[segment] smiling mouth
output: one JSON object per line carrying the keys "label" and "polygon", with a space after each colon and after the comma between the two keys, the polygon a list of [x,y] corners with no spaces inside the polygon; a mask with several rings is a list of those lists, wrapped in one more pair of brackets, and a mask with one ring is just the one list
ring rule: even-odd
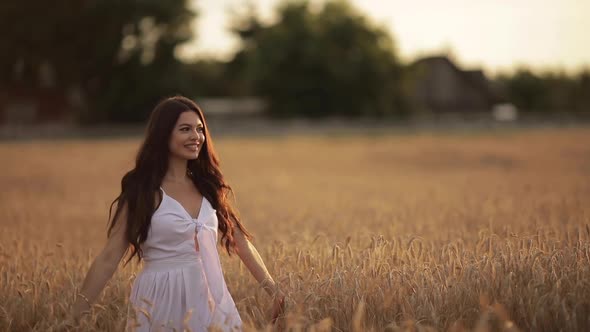
{"label": "smiling mouth", "polygon": [[188,144],[190,145],[186,145],[184,146],[190,150],[195,151],[199,150],[200,144]]}

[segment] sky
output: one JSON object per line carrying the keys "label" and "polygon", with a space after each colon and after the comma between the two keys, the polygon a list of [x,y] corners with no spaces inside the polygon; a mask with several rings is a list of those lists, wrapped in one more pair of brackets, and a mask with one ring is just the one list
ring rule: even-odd
{"label": "sky", "polygon": [[[401,61],[410,62],[422,56],[448,54],[464,69],[480,68],[489,73],[506,72],[520,66],[541,70],[564,70],[574,72],[583,67],[590,68],[590,0],[353,0],[349,0],[351,4],[377,24],[386,27],[394,39]],[[192,5],[200,14],[194,25],[196,38],[182,47],[180,53],[183,58],[212,56],[222,59],[229,59],[239,47],[239,40],[228,31],[231,17],[244,12],[246,0],[193,0]],[[263,20],[270,22],[276,19],[274,9],[281,0],[251,0]],[[321,5],[322,0],[311,0],[312,4]]]}

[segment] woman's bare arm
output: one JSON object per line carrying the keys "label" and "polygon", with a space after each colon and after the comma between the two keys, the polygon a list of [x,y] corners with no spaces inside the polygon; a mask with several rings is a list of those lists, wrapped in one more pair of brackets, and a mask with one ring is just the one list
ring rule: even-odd
{"label": "woman's bare arm", "polygon": [[[254,246],[237,227],[234,235],[238,255],[257,281],[259,282],[264,289],[273,299],[273,303],[271,315],[271,322],[275,325],[278,321],[280,327],[282,323],[277,319],[284,314],[285,308],[285,295],[271,276],[258,252]],[[284,330],[282,326],[279,330]]]}
{"label": "woman's bare arm", "polygon": [[129,247],[129,244],[125,236],[127,216],[127,209],[125,205],[119,216],[103,249],[96,257],[87,273],[80,292],[77,294],[72,313],[74,319],[78,319],[83,312],[89,310],[91,305],[102,291],[116,270],[120,261]]}
{"label": "woman's bare arm", "polygon": [[274,296],[277,291],[277,285],[268,271],[262,259],[254,245],[250,242],[237,227],[234,233],[234,237],[236,244],[237,253],[240,258],[254,277],[269,295]]}

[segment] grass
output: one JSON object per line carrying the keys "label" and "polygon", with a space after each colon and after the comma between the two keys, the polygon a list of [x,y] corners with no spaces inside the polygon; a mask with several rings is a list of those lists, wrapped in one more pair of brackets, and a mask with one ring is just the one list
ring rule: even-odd
{"label": "grass", "polygon": [[[290,297],[286,323],[292,331],[409,330],[489,330],[580,331],[590,329],[590,169],[590,131],[585,128],[564,128],[493,134],[468,135],[432,134],[333,137],[309,136],[222,138],[215,141],[225,174],[235,191],[238,209],[268,267]],[[2,159],[0,206],[0,331],[47,331],[63,329],[62,321],[92,260],[104,243],[109,204],[119,191],[121,177],[131,166],[140,140],[121,139],[7,142],[0,144]],[[267,329],[270,301],[238,259],[222,254],[225,277],[243,319],[253,331]],[[118,270],[94,307],[92,315],[81,322],[81,330],[123,330],[127,313],[126,306],[132,280],[141,267],[136,264]]]}

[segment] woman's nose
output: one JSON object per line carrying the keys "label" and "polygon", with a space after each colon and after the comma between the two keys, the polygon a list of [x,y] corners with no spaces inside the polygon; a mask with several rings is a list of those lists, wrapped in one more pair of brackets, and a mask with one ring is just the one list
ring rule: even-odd
{"label": "woman's nose", "polygon": [[195,139],[196,140],[200,138],[200,137],[199,133],[195,130],[191,131],[190,139],[191,137],[191,139]]}
{"label": "woman's nose", "polygon": [[203,133],[196,132],[192,132],[191,136],[191,140],[194,140],[200,143],[202,143],[203,142],[205,138]]}

